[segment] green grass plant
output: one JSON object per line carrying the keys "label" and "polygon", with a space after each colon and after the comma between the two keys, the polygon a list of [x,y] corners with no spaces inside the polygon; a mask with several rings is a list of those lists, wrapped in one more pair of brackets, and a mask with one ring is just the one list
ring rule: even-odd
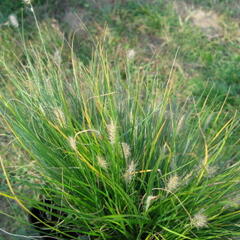
{"label": "green grass plant", "polygon": [[[207,40],[199,30],[190,28],[188,21],[180,26],[176,14],[171,11],[171,5],[166,6],[162,0],[154,6],[134,3],[130,1],[121,8],[114,8],[112,13],[99,13],[98,19],[107,20],[109,24],[102,33],[103,39],[81,44],[82,52],[77,50],[74,42],[68,41],[59,29],[51,29],[40,21],[34,34],[24,33],[25,38],[17,36],[12,42],[13,29],[3,34],[0,61],[1,77],[0,114],[3,125],[16,139],[31,164],[16,171],[8,171],[8,155],[2,155],[0,160],[5,186],[1,190],[0,195],[18,203],[26,213],[36,218],[31,210],[33,207],[46,212],[48,219],[38,219],[52,237],[65,240],[74,233],[78,233],[70,239],[105,239],[120,240],[129,239],[136,240],[165,239],[169,240],[182,239],[240,239],[239,136],[239,114],[236,110],[238,87],[229,89],[229,86],[237,86],[239,58],[237,54],[236,41],[230,38],[224,44],[219,40]],[[148,41],[166,42],[161,48],[162,55],[143,60],[141,49]],[[193,62],[197,64],[191,72],[183,67]],[[187,85],[184,73],[189,71],[191,76]],[[123,52],[133,48],[135,57]],[[139,41],[147,35],[151,36],[143,43]],[[131,25],[124,23],[125,19],[130,19]],[[205,79],[215,83],[209,85]],[[119,47],[124,49],[119,54]],[[233,105],[230,109],[228,103]],[[20,44],[21,48],[15,49]]]}
{"label": "green grass plant", "polygon": [[[46,211],[49,216],[53,215],[59,219],[55,222],[44,221],[45,227],[51,229],[50,235],[57,236],[60,232],[63,240],[73,232],[96,239],[169,239],[229,239],[239,236],[239,183],[238,140],[231,137],[238,129],[238,114],[223,111],[224,102],[218,105],[213,98],[197,98],[190,95],[184,99],[179,98],[178,83],[174,81],[174,67],[170,73],[167,82],[163,82],[158,75],[152,75],[151,65],[137,67],[132,59],[126,59],[124,66],[125,72],[124,78],[117,62],[110,62],[102,44],[97,44],[92,59],[87,66],[79,61],[70,47],[71,57],[71,64],[68,69],[45,48],[44,39],[41,46],[25,46],[26,60],[18,64],[15,69],[8,68],[8,62],[1,62],[8,80],[14,85],[15,92],[1,93],[1,114],[5,125],[13,134],[35,163],[30,175],[33,181],[20,180],[34,193],[32,197],[20,193],[13,188],[3,160],[0,161],[11,193],[0,193],[15,200],[28,214],[32,214],[29,209],[33,207]],[[41,199],[48,199],[52,204],[41,201]]]}

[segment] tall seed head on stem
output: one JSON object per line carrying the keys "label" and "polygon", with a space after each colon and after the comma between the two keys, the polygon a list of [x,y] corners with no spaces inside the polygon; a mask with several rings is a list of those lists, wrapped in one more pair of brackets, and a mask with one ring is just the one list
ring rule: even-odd
{"label": "tall seed head on stem", "polygon": [[127,143],[123,142],[121,144],[123,152],[125,159],[128,159],[131,155],[131,151],[130,147]]}
{"label": "tall seed head on stem", "polygon": [[193,216],[192,220],[191,221],[192,225],[197,228],[202,228],[207,226],[207,221],[208,223],[206,215],[203,214],[201,210],[200,212],[199,212]]}
{"label": "tall seed head on stem", "polygon": [[56,118],[56,119],[61,127],[64,127],[66,124],[65,116],[63,112],[60,108],[55,108],[54,110],[54,114]]}
{"label": "tall seed head on stem", "polygon": [[97,161],[99,166],[104,169],[107,169],[108,165],[105,159],[101,156],[97,156]]}
{"label": "tall seed head on stem", "polygon": [[136,170],[136,163],[133,161],[131,161],[126,170],[123,176],[126,183],[132,182],[131,181],[132,179]]}
{"label": "tall seed head on stem", "polygon": [[157,199],[159,197],[157,196],[153,196],[151,195],[147,197],[145,205],[145,210],[146,212],[149,208],[152,202],[153,201]]}
{"label": "tall seed head on stem", "polygon": [[176,175],[172,176],[171,176],[168,181],[167,184],[166,189],[171,192],[175,190],[176,190],[180,183],[180,178]]}
{"label": "tall seed head on stem", "polygon": [[116,126],[112,120],[110,123],[110,124],[107,125],[107,130],[109,138],[111,144],[114,144],[116,140]]}
{"label": "tall seed head on stem", "polygon": [[27,5],[31,5],[31,0],[23,0],[23,3]]}
{"label": "tall seed head on stem", "polygon": [[12,26],[16,28],[20,27],[19,26],[19,23],[15,14],[11,14],[9,17],[9,21]]}
{"label": "tall seed head on stem", "polygon": [[76,141],[77,140],[73,137],[69,137],[68,140],[70,146],[75,152],[77,150]]}

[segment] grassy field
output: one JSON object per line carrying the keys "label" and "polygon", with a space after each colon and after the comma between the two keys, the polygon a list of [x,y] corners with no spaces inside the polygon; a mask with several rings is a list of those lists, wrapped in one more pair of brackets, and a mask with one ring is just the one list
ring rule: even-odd
{"label": "grassy field", "polygon": [[[27,203],[27,208],[37,206],[42,209],[50,206],[38,203],[39,196],[46,195],[59,206],[63,207],[65,226],[56,227],[53,231],[68,234],[67,228],[75,229],[78,221],[85,227],[76,230],[82,237],[87,228],[93,239],[240,239],[239,192],[239,109],[240,100],[240,0],[206,0],[166,1],[162,0],[134,1],[128,0],[76,1],[38,0],[30,5],[26,2],[2,0],[0,4],[0,62],[1,112],[0,145],[2,168],[0,172],[0,228],[10,233],[0,232],[1,239],[25,239],[14,234],[29,236],[38,234],[26,225],[27,215],[15,200]],[[63,178],[69,183],[63,184],[62,175],[50,170],[57,166],[67,170],[69,166],[82,169],[71,172],[66,171]],[[96,134],[78,135],[83,129],[93,129],[102,133],[101,138]],[[76,184],[81,184],[84,200],[76,195],[81,193]],[[162,221],[156,216],[155,211],[162,212]],[[89,167],[79,165],[79,158]],[[78,211],[82,204],[88,210]],[[58,159],[69,160],[70,165]],[[92,214],[99,213],[94,221]],[[9,190],[9,186],[13,186],[14,192]],[[92,144],[90,151],[86,146]],[[91,184],[92,191],[87,191]],[[155,189],[160,190],[159,196]],[[146,173],[138,175],[142,171]]]}

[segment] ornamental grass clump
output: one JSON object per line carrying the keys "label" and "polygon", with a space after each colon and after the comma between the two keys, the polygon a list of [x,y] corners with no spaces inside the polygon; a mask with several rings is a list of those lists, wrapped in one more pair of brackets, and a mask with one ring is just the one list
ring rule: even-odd
{"label": "ornamental grass clump", "polygon": [[[178,88],[171,75],[166,83],[160,80],[157,73],[153,77],[151,65],[138,67],[127,61],[124,67],[125,75],[121,74],[122,69],[117,62],[110,62],[103,49],[98,46],[92,59],[86,66],[72,53],[70,68],[66,69],[66,65],[56,64],[51,55],[45,48],[36,48],[32,46],[25,49],[25,63],[20,62],[14,70],[8,67],[8,62],[0,63],[8,73],[6,81],[11,81],[14,87],[14,92],[1,92],[1,116],[7,129],[12,132],[18,142],[35,162],[34,168],[35,174],[32,178],[37,177],[41,179],[41,183],[21,182],[32,189],[33,196],[17,193],[12,184],[11,177],[5,169],[5,160],[0,160],[11,193],[3,195],[16,200],[26,212],[39,223],[38,230],[48,236],[64,239],[104,239],[119,240],[130,239],[134,240],[153,239],[228,239],[240,237],[240,208],[229,204],[229,200],[239,195],[239,149],[236,137],[232,137],[238,129],[238,113],[223,112],[223,106],[210,99],[197,99],[190,96],[184,100],[179,95]],[[45,213],[45,217],[36,215],[31,209],[38,209]],[[217,170],[214,174],[209,174],[210,166]],[[209,122],[209,114],[214,115]]]}

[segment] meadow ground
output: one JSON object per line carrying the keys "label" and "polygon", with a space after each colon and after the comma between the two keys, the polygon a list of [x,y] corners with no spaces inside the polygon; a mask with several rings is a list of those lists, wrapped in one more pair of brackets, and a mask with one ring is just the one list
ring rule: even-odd
{"label": "meadow ground", "polygon": [[[93,56],[92,50],[96,47],[96,41],[101,41],[103,46],[107,53],[110,62],[117,62],[122,79],[126,78],[125,65],[126,58],[132,69],[149,67],[153,76],[157,74],[163,83],[167,82],[170,72],[175,72],[172,76],[173,81],[178,83],[176,97],[179,102],[185,102],[190,95],[198,99],[210,98],[207,104],[211,105],[211,98],[222,107],[221,111],[230,115],[234,115],[240,103],[240,0],[206,0],[166,1],[162,0],[134,1],[112,1],[108,0],[96,1],[53,1],[33,1],[33,5],[47,50],[54,58],[55,62],[62,62],[66,75],[71,75],[71,54],[63,42],[71,44],[76,57],[83,65],[88,65]],[[17,58],[24,62],[24,48],[30,46],[41,48],[41,39],[30,8],[19,1],[2,0],[0,4],[0,82],[1,92],[15,92],[15,88],[10,81],[5,80],[11,77],[5,69],[14,69],[18,63]],[[2,158],[7,160],[6,168],[13,184],[17,191],[31,194],[31,190],[22,184],[23,177],[27,181],[32,181],[31,175],[36,174],[29,171],[29,167],[35,164],[23,150],[14,145],[16,141],[3,123],[0,130],[0,149]],[[0,227],[11,233],[27,235],[34,233],[22,224],[26,216],[13,201],[0,196]],[[235,144],[233,149],[235,161],[239,156],[239,134],[234,131],[231,142]],[[0,170],[0,186],[1,192],[8,192],[3,172]],[[21,239],[5,233],[0,233],[0,239]],[[14,18],[19,21],[14,23]],[[209,116],[209,120],[214,114]]]}

